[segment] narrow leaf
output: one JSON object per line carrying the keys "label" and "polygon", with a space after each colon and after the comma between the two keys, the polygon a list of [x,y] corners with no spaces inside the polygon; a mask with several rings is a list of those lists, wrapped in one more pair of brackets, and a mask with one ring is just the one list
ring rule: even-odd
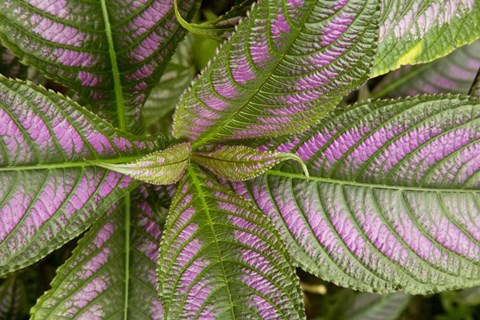
{"label": "narrow leaf", "polygon": [[480,67],[480,40],[458,49],[447,56],[427,64],[412,66],[405,66],[387,75],[375,88],[373,94],[373,98],[386,97],[394,98],[405,96],[412,96],[424,94],[433,94],[450,93],[467,94]]}
{"label": "narrow leaf", "polygon": [[279,141],[268,148],[280,152],[296,152],[305,162],[310,172],[310,180],[297,173],[299,169],[286,163],[250,183],[248,189],[237,183],[237,192],[254,198],[260,208],[270,217],[281,232],[290,252],[299,266],[326,280],[363,291],[390,292],[400,290],[416,294],[470,287],[480,284],[480,161],[480,100],[451,96],[426,96],[407,100],[367,102],[342,114],[331,114],[321,125],[287,141]]}
{"label": "narrow leaf", "polygon": [[28,83],[0,78],[0,211],[2,215],[0,226],[0,276],[39,260],[47,254],[80,234],[108,208],[125,194],[135,185],[129,177],[90,165],[85,159],[100,159],[104,161],[121,162],[133,161],[140,156],[154,151],[155,143],[148,139],[139,139],[129,135],[120,133],[104,121],[79,106],[67,98]]}
{"label": "narrow leaf", "polygon": [[283,244],[269,220],[247,202],[226,189],[193,165],[188,168],[187,178],[181,181],[171,207],[160,249],[159,269],[160,295],[164,303],[166,319],[192,318],[207,319],[300,319],[304,317],[298,282]]}
{"label": "narrow leaf", "polygon": [[214,142],[260,137],[270,137],[300,132],[318,121],[339,102],[346,93],[358,87],[367,79],[376,47],[378,28],[378,0],[361,1],[357,0],[328,2],[315,0],[297,1],[277,0],[273,1],[261,0],[250,11],[249,18],[240,23],[232,37],[225,43],[209,66],[182,98],[175,115],[173,133],[174,137],[186,137],[195,141],[194,147]]}
{"label": "narrow leaf", "polygon": [[91,164],[114,171],[133,178],[140,181],[158,185],[164,185],[176,183],[182,176],[190,161],[191,143],[181,143],[165,150],[157,151],[144,156],[133,162],[125,164],[119,164],[104,162],[100,160],[94,161],[89,161]]}
{"label": "narrow leaf", "polygon": [[468,93],[470,95],[480,98],[480,67],[479,65],[476,76]]}
{"label": "narrow leaf", "polygon": [[158,258],[158,250],[162,229],[162,213],[155,210],[154,203],[158,201],[156,197],[148,196],[148,190],[142,187],[142,194],[132,200],[132,207],[127,210],[123,205],[103,216],[80,241],[71,258],[57,271],[57,275],[52,283],[52,289],[42,296],[32,311],[32,320],[39,319],[163,319],[163,307],[157,296],[156,265]]}
{"label": "narrow leaf", "polygon": [[[8,0],[0,2],[0,41],[21,58],[22,62],[37,68],[58,82],[77,91],[86,102],[97,108],[121,127],[133,128],[141,117],[140,108],[151,89],[158,81],[166,63],[173,53],[177,42],[182,38],[183,32],[177,24],[173,11],[173,0],[157,0],[147,1],[119,0],[109,1],[57,0],[51,1],[33,0],[29,1],[17,0]],[[180,11],[187,16],[193,5],[193,0],[180,1]]]}
{"label": "narrow leaf", "polygon": [[192,160],[205,167],[219,177],[226,180],[235,181],[240,181],[252,179],[265,172],[275,165],[283,161],[290,160],[294,160],[301,164],[306,176],[308,177],[308,171],[303,162],[297,155],[288,153],[270,152],[262,152],[254,148],[242,146],[222,146],[215,150],[210,152],[197,152],[192,155]]}
{"label": "narrow leaf", "polygon": [[480,38],[480,2],[473,0],[386,0],[382,2],[382,16],[380,26],[380,34],[378,54],[373,71],[373,76],[377,76],[398,68],[403,65],[425,63],[444,56],[459,47],[470,43]]}

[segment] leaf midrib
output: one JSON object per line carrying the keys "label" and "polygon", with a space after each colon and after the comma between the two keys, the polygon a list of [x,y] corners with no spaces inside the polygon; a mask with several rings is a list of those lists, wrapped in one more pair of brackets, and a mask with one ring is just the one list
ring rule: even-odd
{"label": "leaf midrib", "polygon": [[270,170],[265,173],[267,175],[287,178],[300,180],[304,181],[308,181],[332,184],[345,185],[356,187],[359,187],[371,189],[380,189],[400,191],[420,192],[451,193],[459,193],[463,194],[480,193],[480,190],[474,189],[458,189],[452,186],[452,188],[414,187],[416,186],[398,186],[381,184],[369,183],[328,178],[319,177],[315,176],[311,176],[308,178],[301,174],[281,171],[277,170]]}

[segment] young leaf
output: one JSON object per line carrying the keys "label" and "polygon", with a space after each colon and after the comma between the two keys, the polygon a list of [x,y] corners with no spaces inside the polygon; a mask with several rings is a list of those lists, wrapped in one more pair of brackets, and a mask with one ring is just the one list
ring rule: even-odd
{"label": "young leaf", "polygon": [[223,146],[211,152],[197,152],[192,155],[192,160],[206,168],[222,179],[233,181],[242,181],[251,179],[263,173],[275,165],[283,161],[290,160],[294,160],[301,164],[305,174],[308,178],[308,171],[303,162],[297,155],[288,153],[270,152],[262,152],[254,148],[242,146]]}
{"label": "young leaf", "polygon": [[273,319],[300,319],[304,317],[298,282],[283,244],[267,218],[247,202],[226,189],[193,165],[188,168],[187,178],[181,181],[171,207],[160,249],[159,269],[160,291],[161,298],[164,303],[166,319],[192,318],[209,319],[245,319],[250,318]]}
{"label": "young leaf", "polygon": [[480,2],[473,0],[384,0],[382,4],[382,15],[380,25],[380,35],[378,53],[372,76],[377,76],[398,68],[403,65],[425,63],[444,56],[459,47],[470,43],[480,37]]}
{"label": "young leaf", "polygon": [[376,47],[378,28],[378,0],[356,0],[331,2],[312,0],[303,1],[291,0],[261,0],[252,9],[248,18],[238,25],[237,32],[225,43],[204,73],[196,80],[191,88],[182,98],[175,115],[173,133],[174,137],[187,137],[195,141],[194,147],[213,142],[260,137],[269,137],[300,132],[317,122],[331,110],[347,92],[356,88],[367,80]]}
{"label": "young leaf", "polygon": [[133,162],[124,164],[119,164],[104,162],[100,160],[94,161],[89,161],[89,163],[129,176],[140,181],[158,185],[166,185],[176,183],[182,176],[190,161],[191,143],[181,143],[165,150],[157,151],[146,155]]}
{"label": "young leaf", "polygon": [[308,180],[287,162],[250,183],[248,190],[238,183],[237,188],[238,193],[252,196],[260,207],[273,221],[281,233],[298,265],[323,279],[359,290],[385,293],[399,290],[421,294],[436,291],[469,287],[480,284],[480,165],[480,99],[450,96],[426,96],[395,101],[366,102],[343,114],[333,114],[320,125],[303,134],[269,148],[278,152],[296,152],[306,163],[311,176]]}
{"label": "young leaf", "polygon": [[124,319],[163,319],[163,307],[156,292],[156,264],[158,260],[158,250],[162,229],[162,213],[155,210],[156,197],[147,199],[147,190],[143,188],[143,194],[136,199],[132,199],[132,206],[127,210],[124,206],[120,206],[112,212],[103,216],[80,241],[71,258],[57,271],[57,275],[52,283],[52,289],[42,296],[32,311],[32,319],[107,319],[113,318]]}
{"label": "young leaf", "polygon": [[427,64],[412,66],[405,66],[393,72],[385,77],[375,88],[372,96],[373,98],[384,97],[388,97],[392,98],[406,96],[412,96],[424,94],[456,93],[461,94],[467,94],[480,67],[480,40],[458,49],[447,56]]}
{"label": "young leaf", "polygon": [[0,211],[2,215],[0,226],[0,276],[39,260],[47,254],[80,234],[108,208],[125,194],[134,184],[131,178],[104,169],[91,166],[84,159],[101,159],[105,161],[121,162],[132,161],[140,156],[154,151],[155,143],[149,139],[141,139],[120,133],[108,124],[68,99],[55,93],[25,82],[10,80],[0,77]]}
{"label": "young leaf", "polygon": [[[141,117],[140,108],[150,90],[158,81],[167,61],[174,52],[175,45],[184,34],[176,22],[173,12],[173,0],[132,1],[114,0],[85,1],[79,0],[66,1],[62,0],[47,1],[37,0],[26,1],[16,0],[7,0],[0,3],[0,41],[20,57],[23,63],[34,66],[55,80],[78,92],[83,99],[94,107],[99,108],[122,128],[133,128]],[[185,16],[192,7],[193,0],[186,0],[180,2],[180,10]]]}

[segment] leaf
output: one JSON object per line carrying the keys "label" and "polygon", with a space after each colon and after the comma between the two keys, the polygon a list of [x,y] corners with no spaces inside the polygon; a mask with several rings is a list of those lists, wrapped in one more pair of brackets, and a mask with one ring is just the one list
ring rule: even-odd
{"label": "leaf", "polygon": [[71,258],[57,271],[57,275],[52,283],[52,289],[42,296],[32,311],[32,319],[108,319],[112,318],[125,319],[163,319],[163,306],[157,296],[156,285],[156,265],[158,257],[158,247],[162,231],[162,213],[155,209],[156,197],[149,196],[148,189],[142,188],[142,192],[138,197],[133,199],[131,208],[126,211],[124,206],[120,206],[108,214],[104,215],[80,241]]}
{"label": "leaf", "polygon": [[24,307],[26,303],[27,296],[24,283],[15,276],[7,278],[0,287],[0,319],[8,319],[13,320],[18,319],[22,319],[24,315]]}
{"label": "leaf", "polygon": [[188,169],[186,178],[181,181],[169,212],[160,249],[159,269],[158,273],[160,284],[159,290],[161,299],[164,303],[166,319],[190,318],[211,319],[244,319],[251,318],[274,319],[304,319],[303,309],[298,282],[286,251],[275,230],[266,217],[242,199],[226,189],[192,164]]}
{"label": "leaf", "polygon": [[[28,2],[21,0],[5,0],[0,3],[0,41],[20,57],[23,63],[34,66],[58,82],[77,91],[84,100],[117,124],[122,129],[135,127],[141,116],[140,108],[152,88],[158,81],[166,63],[174,52],[176,43],[182,38],[183,32],[176,22],[173,10],[173,0],[129,1],[118,0],[110,1],[56,0],[52,1],[32,0]],[[184,16],[193,6],[193,0],[181,1],[180,8]]]}
{"label": "leaf", "polygon": [[480,67],[479,67],[475,78],[469,91],[468,94],[480,98]]}
{"label": "leaf", "polygon": [[85,159],[100,159],[104,161],[121,162],[132,161],[160,147],[153,140],[136,138],[130,135],[120,133],[103,120],[82,108],[67,98],[29,83],[0,78],[0,210],[2,217],[0,224],[0,275],[4,275],[39,260],[47,254],[80,234],[107,209],[137,184],[127,176],[89,165]]}
{"label": "leaf", "polygon": [[305,174],[308,178],[308,171],[303,162],[298,156],[289,153],[267,152],[262,152],[254,148],[242,146],[222,146],[211,152],[197,152],[192,155],[192,160],[206,168],[222,179],[233,181],[242,181],[251,179],[265,172],[275,165],[283,161],[290,160],[294,160],[301,164]]}
{"label": "leaf", "polygon": [[408,293],[419,294],[470,287],[480,284],[480,228],[478,221],[480,212],[480,100],[466,97],[446,96],[425,96],[406,100],[367,102],[342,114],[332,114],[318,126],[289,140],[272,143],[268,149],[278,152],[294,152],[304,160],[310,172],[310,180],[298,173],[298,168],[285,163],[248,184],[248,188],[241,184],[236,185],[238,193],[254,199],[263,212],[269,216],[280,231],[292,256],[300,267],[328,281],[358,290],[385,293],[401,290]]}
{"label": "leaf", "polygon": [[372,77],[380,75],[396,69],[403,65],[425,63],[442,57],[459,47],[470,43],[480,37],[480,2],[473,0],[386,0],[382,2],[382,15],[380,25],[380,37],[377,58],[372,73]]}
{"label": "leaf", "polygon": [[409,304],[411,300],[411,296],[400,293],[396,293],[387,295],[377,295],[366,293],[357,293],[353,306],[347,310],[346,314],[340,319],[349,320],[397,320]]}
{"label": "leaf", "polygon": [[[175,54],[172,58],[160,80],[156,85],[145,103],[144,109],[142,114],[146,128],[154,126],[168,114],[173,111],[181,95],[188,87],[196,74],[195,65],[193,59],[193,36],[187,36],[178,46]],[[159,130],[153,130],[155,133]]]}
{"label": "leaf", "polygon": [[144,182],[159,185],[166,185],[176,183],[182,176],[190,161],[191,143],[182,143],[166,149],[148,154],[131,163],[118,164],[99,161],[89,161],[89,163],[111,170]]}
{"label": "leaf", "polygon": [[375,51],[378,26],[378,0],[363,1],[357,0],[328,2],[312,0],[303,1],[261,0],[250,11],[249,18],[238,25],[236,33],[225,43],[204,73],[194,82],[192,87],[183,96],[175,114],[173,132],[174,137],[186,137],[194,141],[193,148],[210,143],[259,137],[270,137],[300,132],[317,122],[331,110],[345,94],[361,85],[367,78]]}
{"label": "leaf", "polygon": [[405,96],[412,96],[424,94],[456,93],[461,94],[467,94],[472,84],[478,69],[480,68],[480,40],[454,51],[447,56],[427,64],[412,66],[405,66],[389,74],[375,87],[373,96],[374,98],[387,97],[391,98]]}

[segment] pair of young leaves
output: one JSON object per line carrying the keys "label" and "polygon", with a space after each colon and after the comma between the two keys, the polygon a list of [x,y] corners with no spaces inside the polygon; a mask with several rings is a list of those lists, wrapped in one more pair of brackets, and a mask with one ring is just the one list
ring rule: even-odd
{"label": "pair of young leaves", "polygon": [[[417,294],[478,284],[478,227],[475,222],[478,211],[478,100],[465,97],[436,96],[362,104],[346,112],[327,115],[348,91],[355,89],[367,79],[373,64],[373,74],[381,74],[402,64],[429,61],[479,37],[479,4],[463,0],[444,6],[435,1],[290,1],[259,1],[180,102],[175,118],[173,136],[190,140],[161,152],[166,143],[117,131],[106,122],[67,99],[33,85],[6,79],[1,80],[2,161],[0,174],[5,182],[0,192],[3,220],[1,252],[3,274],[28,265],[82,232],[123,196],[125,200],[96,223],[54,282],[54,287],[33,310],[36,317],[104,317],[114,314],[175,318],[191,315],[224,317],[301,318],[303,313],[297,281],[289,261],[338,284],[367,291],[389,292],[401,289]],[[45,2],[33,1],[28,6],[18,1],[6,1],[0,17],[0,35],[3,43],[23,59],[78,93],[82,102],[102,109],[102,114],[122,129],[137,130],[141,105],[164,67],[160,60],[172,52],[180,32],[173,22],[173,10],[159,1],[125,7],[118,2],[96,4],[73,1],[62,6],[45,6]],[[172,183],[186,167],[170,210],[160,253],[159,268],[161,302],[141,286],[154,287],[160,225],[146,191],[129,194],[141,183],[111,169],[141,177],[162,169],[157,164],[179,171],[176,176],[159,175]],[[286,163],[251,182],[222,185],[195,165],[188,165],[191,143],[195,151],[191,159],[230,178],[245,172],[226,170],[225,158],[248,159],[249,166],[238,161],[231,167],[260,172],[286,152],[295,152],[307,165],[311,178],[299,173],[299,165]],[[260,150],[278,152],[274,155],[239,147],[223,147],[213,152],[197,152],[204,145],[296,134],[322,119],[322,123],[302,134],[263,145]],[[112,266],[115,256],[124,255],[123,265]],[[185,0],[181,5],[185,14],[193,4]],[[258,204],[255,208],[228,188]],[[105,25],[105,32],[92,31],[95,24]],[[107,302],[124,298],[121,307]],[[111,289],[123,282],[125,291]]]}

